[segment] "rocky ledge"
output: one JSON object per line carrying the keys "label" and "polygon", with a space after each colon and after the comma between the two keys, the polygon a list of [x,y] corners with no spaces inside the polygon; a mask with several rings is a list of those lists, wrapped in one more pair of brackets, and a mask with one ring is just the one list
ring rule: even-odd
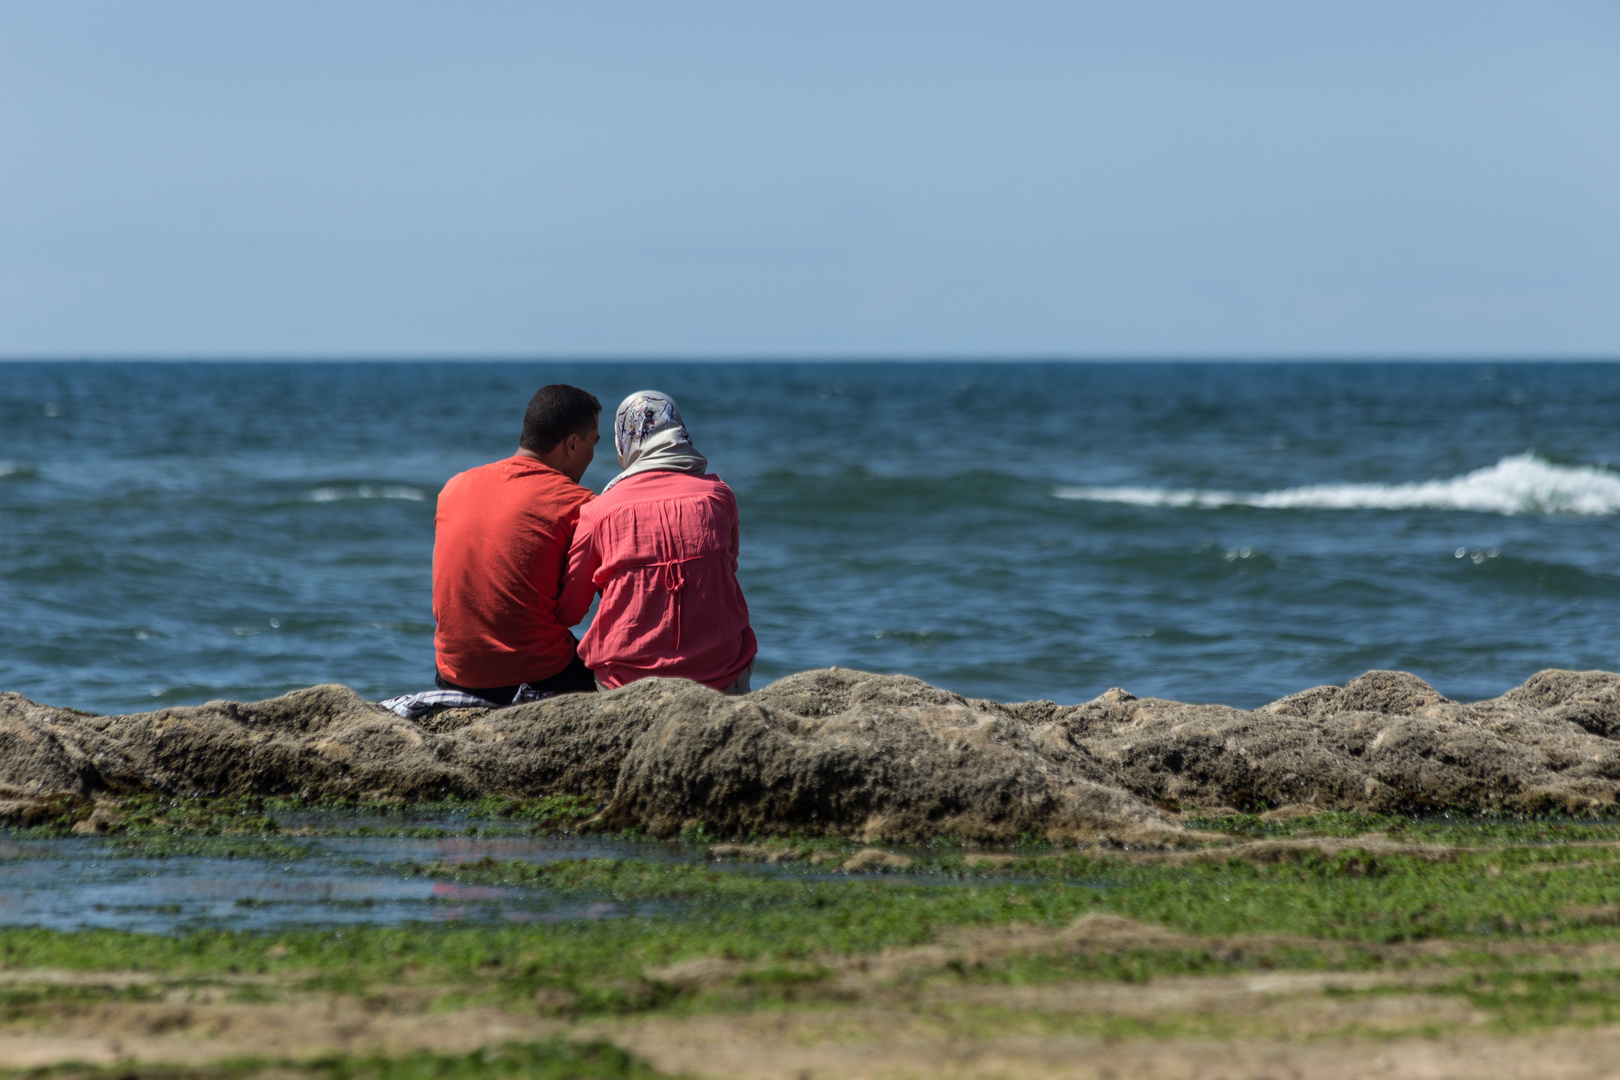
{"label": "rocky ledge", "polygon": [[701,822],[718,835],[829,833],[864,839],[914,840],[942,836],[989,844],[1031,835],[1064,843],[1173,844],[1199,838],[1181,823],[1187,811],[1259,810],[1284,806],[1385,812],[1478,811],[1612,813],[1620,787],[1620,674],[1545,670],[1495,700],[1455,703],[1412,674],[1374,670],[1342,686],[1319,686],[1252,711],[1137,697],[1117,688],[1084,705],[1002,704],[962,697],[912,678],[827,668],[795,675],[738,699],[683,680],[651,679],[605,694],[571,696],[496,710],[450,709],[411,723],[339,685],[318,686],[259,703],[218,702],[123,716],[93,716],[0,693],[0,822],[24,824],[51,804],[104,792],[185,795],[284,794],[420,801],[447,797],[573,795],[598,801],[594,825],[670,835]]}

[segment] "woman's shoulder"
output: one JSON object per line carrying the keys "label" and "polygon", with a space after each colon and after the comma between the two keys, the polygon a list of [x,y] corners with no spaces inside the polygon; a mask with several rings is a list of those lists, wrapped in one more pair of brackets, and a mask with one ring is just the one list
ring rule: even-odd
{"label": "woman's shoulder", "polygon": [[585,511],[594,521],[610,517],[636,519],[654,511],[657,506],[676,502],[707,504],[716,512],[735,516],[737,504],[734,493],[718,476],[711,474],[698,475],[667,470],[659,470],[636,474],[614,484],[586,505]]}
{"label": "woman's shoulder", "polygon": [[736,506],[735,492],[716,474],[707,473],[702,475],[680,474],[686,482],[676,487],[677,497],[692,497],[710,500],[718,500],[734,511]]}
{"label": "woman's shoulder", "polygon": [[722,494],[728,498],[733,497],[731,489],[717,474],[709,473],[699,475],[675,470],[651,470],[633,475],[617,482],[599,497],[599,501],[622,502],[652,501],[677,497]]}

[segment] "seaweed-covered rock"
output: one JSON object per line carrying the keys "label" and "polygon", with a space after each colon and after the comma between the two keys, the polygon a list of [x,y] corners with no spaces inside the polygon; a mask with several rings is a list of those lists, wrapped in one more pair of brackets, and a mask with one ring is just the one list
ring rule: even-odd
{"label": "seaweed-covered rock", "polygon": [[569,696],[497,710],[447,710],[411,723],[339,686],[318,686],[259,703],[220,702],[125,716],[92,716],[0,693],[0,795],[17,801],[18,822],[40,797],[111,790],[190,794],[278,793],[418,800],[451,796],[573,794],[597,800],[600,824],[666,835],[701,821],[720,833],[825,832],[865,839],[946,836],[991,842],[1032,834],[1056,840],[1149,844],[1190,838],[1168,809],[1289,806],[1394,811],[1442,808],[1587,811],[1610,809],[1620,791],[1620,674],[1546,671],[1492,701],[1459,705],[1406,672],[1370,672],[1343,687],[1319,686],[1253,711],[1135,697],[1119,688],[1079,706],[1034,702],[1009,705],[969,699],[908,677],[831,669],[801,673],[737,699],[683,680],[649,679],[609,693]]}

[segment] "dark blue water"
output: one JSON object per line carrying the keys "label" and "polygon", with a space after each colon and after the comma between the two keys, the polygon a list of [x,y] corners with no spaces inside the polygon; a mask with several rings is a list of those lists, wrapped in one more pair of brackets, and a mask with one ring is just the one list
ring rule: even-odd
{"label": "dark blue water", "polygon": [[[378,698],[432,683],[431,561],[433,497],[450,474],[512,452],[526,399],[543,382],[573,381],[612,406],[632,389],[659,388],[678,397],[698,445],[738,494],[743,516],[742,578],[762,648],[757,682],[825,664],[904,672],[977,696],[1081,701],[1114,684],[1142,694],[1249,704],[1381,666],[1411,669],[1459,699],[1495,695],[1543,666],[1620,668],[1620,473],[1620,364],[706,364],[412,363],[270,364],[0,363],[0,686],[46,702],[108,712],[269,694],[334,680]],[[598,490],[612,472],[606,453],[585,479]]]}

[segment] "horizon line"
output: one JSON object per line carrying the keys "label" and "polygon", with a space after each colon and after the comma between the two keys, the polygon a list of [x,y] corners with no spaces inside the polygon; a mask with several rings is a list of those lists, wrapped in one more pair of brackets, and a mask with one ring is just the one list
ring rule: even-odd
{"label": "horizon line", "polygon": [[1348,363],[1353,364],[1543,363],[1555,364],[1620,362],[1620,352],[1603,354],[1451,353],[1412,354],[1310,353],[1296,355],[1224,353],[1194,354],[1156,353],[1131,354],[1079,353],[874,353],[870,354],[786,353],[737,353],[710,355],[686,352],[656,353],[485,353],[481,354],[356,352],[352,353],[141,353],[0,354],[0,364],[51,363],[581,363],[844,364],[996,363],[1151,364],[1197,363],[1226,364]]}

